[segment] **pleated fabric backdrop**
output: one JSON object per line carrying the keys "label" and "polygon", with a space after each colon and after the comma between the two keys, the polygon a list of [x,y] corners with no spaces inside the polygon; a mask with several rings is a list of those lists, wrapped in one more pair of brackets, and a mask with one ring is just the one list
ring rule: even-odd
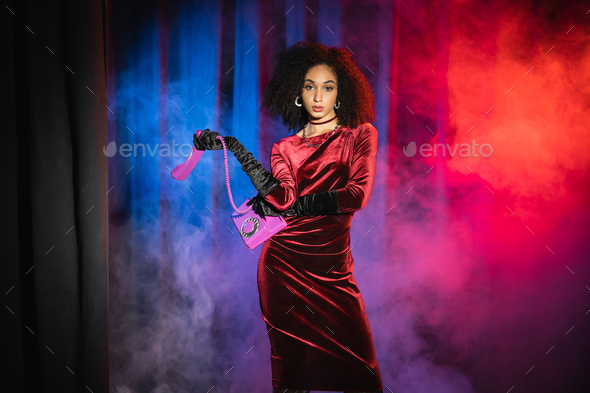
{"label": "pleated fabric backdrop", "polygon": [[0,24],[2,31],[2,117],[5,121],[4,141],[2,194],[5,199],[1,239],[3,252],[1,280],[5,295],[2,342],[3,355],[2,390],[11,392],[80,391],[108,392],[108,350],[107,327],[108,275],[108,159],[101,151],[107,142],[106,59],[106,4],[100,1],[9,2],[3,7]]}

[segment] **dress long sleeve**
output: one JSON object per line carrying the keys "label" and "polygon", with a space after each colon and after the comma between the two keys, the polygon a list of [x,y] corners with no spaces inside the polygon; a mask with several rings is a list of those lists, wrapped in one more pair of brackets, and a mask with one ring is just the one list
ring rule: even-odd
{"label": "dress long sleeve", "polygon": [[345,213],[357,211],[363,209],[368,202],[371,192],[375,173],[376,157],[378,145],[378,134],[377,130],[374,126],[370,125],[363,130],[355,142],[354,147],[353,158],[350,169],[350,176],[349,180],[344,188],[337,189],[337,195],[339,208],[341,213]]}
{"label": "dress long sleeve", "polygon": [[278,186],[264,198],[268,202],[280,211],[286,210],[294,204],[297,198],[296,185],[289,167],[285,161],[280,151],[277,143],[275,143],[272,148],[271,153],[271,171],[274,177],[282,183]]}

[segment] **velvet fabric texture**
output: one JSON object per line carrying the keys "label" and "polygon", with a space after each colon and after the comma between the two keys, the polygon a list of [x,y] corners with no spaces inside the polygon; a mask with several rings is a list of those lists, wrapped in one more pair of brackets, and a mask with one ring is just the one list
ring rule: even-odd
{"label": "velvet fabric texture", "polygon": [[281,183],[263,199],[280,211],[292,206],[300,195],[318,194],[335,190],[340,214],[284,217],[289,225],[264,243],[259,260],[257,276],[262,317],[266,323],[271,347],[272,387],[284,389],[375,392],[383,388],[371,331],[361,294],[353,274],[354,263],[350,250],[350,229],[354,213],[365,207],[369,199],[374,179],[378,137],[377,130],[368,122],[356,128],[340,127],[330,138],[328,133],[308,138],[311,144],[324,143],[317,148],[308,146],[303,138],[295,135],[284,138],[273,145],[271,156],[272,174]]}

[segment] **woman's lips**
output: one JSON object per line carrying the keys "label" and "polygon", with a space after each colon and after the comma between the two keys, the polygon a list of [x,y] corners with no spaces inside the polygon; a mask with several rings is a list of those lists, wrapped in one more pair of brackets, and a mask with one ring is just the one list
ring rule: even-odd
{"label": "woman's lips", "polygon": [[323,109],[323,107],[319,107],[315,106],[311,108],[316,112],[321,112]]}

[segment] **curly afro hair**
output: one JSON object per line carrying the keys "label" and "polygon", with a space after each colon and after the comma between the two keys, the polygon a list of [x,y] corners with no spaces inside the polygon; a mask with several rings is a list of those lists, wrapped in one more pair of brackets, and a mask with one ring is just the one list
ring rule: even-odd
{"label": "curly afro hair", "polygon": [[281,116],[289,131],[297,132],[303,128],[308,121],[308,114],[304,106],[299,107],[295,105],[295,99],[303,90],[305,76],[310,69],[317,65],[324,64],[337,76],[337,98],[340,102],[339,108],[335,110],[340,124],[352,128],[367,122],[373,122],[375,118],[374,103],[374,96],[368,80],[355,64],[347,50],[335,47],[329,48],[322,44],[300,41],[278,53],[275,57],[276,65],[273,76],[263,92],[263,100],[260,109],[265,111],[271,117]]}

